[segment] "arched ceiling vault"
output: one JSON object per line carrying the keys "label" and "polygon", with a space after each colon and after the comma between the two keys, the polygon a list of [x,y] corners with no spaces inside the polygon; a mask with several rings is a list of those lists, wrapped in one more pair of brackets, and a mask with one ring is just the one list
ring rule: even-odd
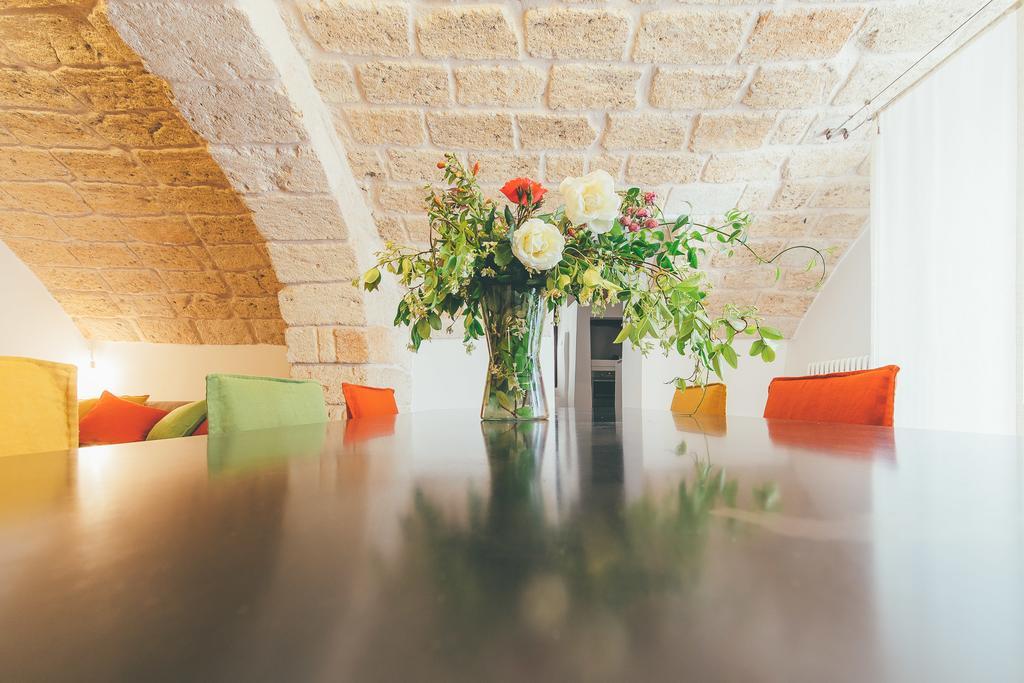
{"label": "arched ceiling vault", "polygon": [[280,287],[263,241],[248,212],[203,141],[180,115],[165,81],[149,72],[108,22],[104,6],[92,0],[6,0],[0,4],[0,239],[33,270],[89,339],[211,344],[283,343],[283,326],[276,296]]}

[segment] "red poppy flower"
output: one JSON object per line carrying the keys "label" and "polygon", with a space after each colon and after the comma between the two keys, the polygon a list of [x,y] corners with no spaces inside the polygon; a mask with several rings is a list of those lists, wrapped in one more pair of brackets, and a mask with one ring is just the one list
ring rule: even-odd
{"label": "red poppy flower", "polygon": [[539,203],[547,190],[538,183],[528,178],[527,177],[510,179],[499,191],[512,202],[521,205],[526,205],[530,204],[531,198],[533,203]]}

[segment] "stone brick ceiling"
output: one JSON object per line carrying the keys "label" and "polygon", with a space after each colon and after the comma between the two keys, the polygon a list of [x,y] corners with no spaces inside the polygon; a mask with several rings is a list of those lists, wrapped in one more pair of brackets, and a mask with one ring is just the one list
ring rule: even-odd
{"label": "stone brick ceiling", "polygon": [[[751,244],[767,256],[797,241],[835,249],[837,258],[865,227],[868,213],[868,154],[873,125],[862,126],[849,140],[828,143],[822,135],[969,15],[983,0],[632,2],[405,2],[393,0],[108,0],[109,8],[92,0],[0,0],[0,237],[33,268],[87,335],[95,338],[210,343],[281,342],[284,319],[293,374],[323,381],[334,415],[343,412],[340,381],[398,386],[404,396],[402,359],[391,352],[390,312],[379,297],[370,304],[347,283],[365,264],[380,235],[417,243],[427,234],[420,204],[423,184],[436,179],[435,163],[445,150],[479,162],[490,193],[507,177],[527,174],[554,185],[565,176],[603,167],[623,183],[657,188],[671,214],[692,205],[694,216],[707,219],[736,204],[757,214]],[[791,335],[815,295],[800,262],[786,262],[780,280],[745,257],[706,263],[716,284],[713,302],[754,302],[775,325]],[[1011,0],[999,0],[896,88],[904,88],[1008,8]]]}
{"label": "stone brick ceiling", "polygon": [[0,3],[0,238],[37,274],[88,338],[203,344],[282,343],[284,327],[276,298],[280,288],[263,240],[250,215],[200,138],[178,112],[166,82],[145,70],[140,60],[108,23],[104,6],[92,0],[5,0]]}
{"label": "stone brick ceiling", "polygon": [[[824,130],[835,126],[982,4],[981,0],[853,2],[581,2],[434,3],[345,0],[279,0],[279,5],[346,147],[352,169],[361,180],[381,235],[401,241],[423,241],[427,227],[420,205],[423,184],[436,179],[435,164],[445,150],[479,162],[492,194],[504,178],[527,174],[553,185],[564,177],[603,167],[624,185],[641,184],[658,189],[670,214],[691,207],[702,220],[735,205],[756,213],[751,245],[768,257],[795,242],[833,248],[830,268],[867,225],[869,198],[869,153],[873,124],[862,126],[849,140],[826,142]],[[716,287],[712,303],[756,303],[764,315],[790,336],[813,300],[815,275],[804,272],[805,257],[784,262],[781,278],[747,258],[714,259],[708,264]],[[978,32],[1011,3],[1001,0],[970,24],[963,36]],[[962,37],[947,44],[894,91],[902,89],[963,41]]]}

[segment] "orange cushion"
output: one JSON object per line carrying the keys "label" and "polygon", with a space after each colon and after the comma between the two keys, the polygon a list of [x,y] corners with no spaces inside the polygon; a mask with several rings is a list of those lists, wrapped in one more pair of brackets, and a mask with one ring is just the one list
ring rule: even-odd
{"label": "orange cushion", "polygon": [[[100,398],[91,398],[78,401],[78,419],[79,421],[87,415],[95,406]],[[146,404],[149,399],[149,395],[120,395],[119,398],[139,404]]]}
{"label": "orange cushion", "polygon": [[354,418],[393,415],[397,414],[398,410],[394,395],[394,389],[372,387],[352,384],[342,383],[342,389],[346,403],[348,418]]}
{"label": "orange cushion", "polygon": [[892,426],[896,375],[899,370],[898,366],[890,365],[875,369],[800,377],[780,377],[772,380],[764,413],[765,418],[888,426]]}
{"label": "orange cushion", "polygon": [[167,411],[131,402],[104,391],[96,405],[79,423],[79,445],[113,444],[143,441],[153,426],[169,412]]}
{"label": "orange cushion", "polygon": [[201,435],[208,435],[208,419],[204,419],[197,428],[192,434],[192,436]]}

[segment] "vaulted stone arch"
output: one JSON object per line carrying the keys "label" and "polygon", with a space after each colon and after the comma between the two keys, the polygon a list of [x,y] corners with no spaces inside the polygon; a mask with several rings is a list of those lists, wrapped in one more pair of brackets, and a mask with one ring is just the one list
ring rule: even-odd
{"label": "vaulted stone arch", "polygon": [[278,284],[265,246],[245,207],[201,139],[178,113],[167,83],[147,70],[107,21],[106,7],[95,0],[7,1],[0,4],[0,238],[34,271],[87,337],[100,340],[222,344],[283,343],[283,330],[277,299]]}
{"label": "vaulted stone arch", "polygon": [[210,152],[251,212],[253,221],[266,242],[276,275],[283,285],[279,296],[293,376],[319,379],[334,413],[344,410],[340,384],[345,381],[397,387],[400,403],[409,401],[409,382],[396,338],[401,334],[391,328],[387,291],[369,307],[351,282],[366,266],[380,241],[326,109],[313,84],[306,62],[296,50],[274,3],[182,2],[175,0],[109,0],[109,18],[122,37],[144,61],[148,69],[168,81],[184,119],[208,142]]}
{"label": "vaulted stone arch", "polygon": [[383,300],[369,309],[350,282],[375,246],[376,233],[325,111],[273,5],[265,3],[98,2],[94,0],[9,0],[0,5],[0,238],[34,270],[87,336],[94,339],[187,343],[287,343],[294,376],[320,379],[335,417],[344,409],[339,383],[349,381],[396,386],[401,400],[408,401],[408,381],[394,349]]}

